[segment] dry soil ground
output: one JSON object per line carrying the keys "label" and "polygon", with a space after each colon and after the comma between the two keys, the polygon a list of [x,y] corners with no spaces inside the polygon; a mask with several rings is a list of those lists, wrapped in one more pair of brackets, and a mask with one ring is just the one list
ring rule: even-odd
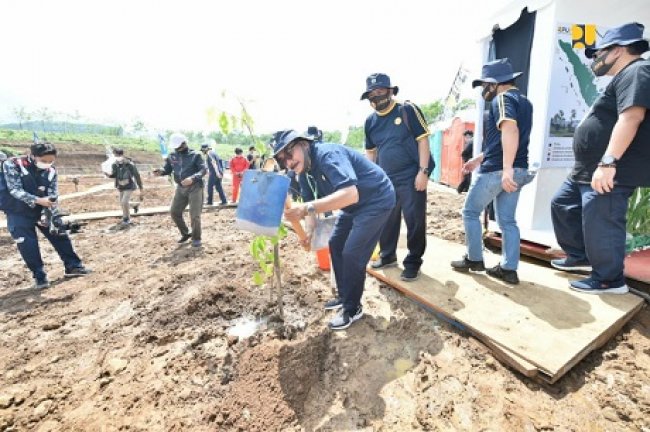
{"label": "dry soil ground", "polygon": [[[311,431],[408,431],[412,430],[523,431],[650,431],[650,313],[644,308],[611,342],[590,355],[553,387],[540,386],[497,363],[484,346],[433,316],[391,289],[368,277],[364,299],[365,317],[345,332],[332,333],[325,328],[329,315],[321,307],[330,294],[329,276],[316,269],[314,255],[300,249],[293,234],[280,244],[286,320],[279,322],[267,288],[254,285],[250,279],[255,266],[248,252],[251,235],[233,229],[234,209],[204,213],[204,246],[200,251],[176,244],[177,233],[168,215],[136,218],[136,224],[128,230],[113,230],[116,219],[92,222],[74,238],[75,247],[94,273],[82,279],[62,280],[63,269],[54,251],[45,243],[42,248],[53,287],[40,293],[29,288],[31,281],[13,244],[0,232],[0,431],[169,431]],[[463,199],[453,194],[431,190],[429,201],[429,233],[454,241],[463,240],[459,211]],[[64,203],[72,211],[117,208],[114,190]],[[147,182],[149,205],[167,203],[173,190],[161,182]]]}

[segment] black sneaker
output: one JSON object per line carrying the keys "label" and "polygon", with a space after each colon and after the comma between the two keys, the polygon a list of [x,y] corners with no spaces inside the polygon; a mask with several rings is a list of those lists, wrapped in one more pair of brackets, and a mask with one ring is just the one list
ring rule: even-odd
{"label": "black sneaker", "polygon": [[91,270],[86,268],[82,266],[74,268],[68,269],[65,270],[64,277],[68,278],[79,277],[87,275],[91,273]]}
{"label": "black sneaker", "polygon": [[519,284],[519,279],[516,270],[510,270],[504,269],[498,264],[493,267],[486,270],[486,274],[492,277],[502,280],[507,283],[512,284]]}
{"label": "black sneaker", "polygon": [[329,300],[325,303],[324,308],[326,310],[337,310],[343,307],[343,303],[341,299],[337,297]]}
{"label": "black sneaker", "polygon": [[178,243],[184,243],[190,239],[191,237],[191,233],[187,233],[189,234],[183,234],[178,241]]}
{"label": "black sneaker", "polygon": [[476,271],[484,271],[485,269],[484,260],[478,261],[473,261],[468,259],[466,254],[464,255],[462,260],[452,261],[450,266],[455,270],[463,272],[468,272],[469,270]]}
{"label": "black sneaker", "polygon": [[332,330],[342,330],[346,329],[354,322],[360,319],[363,315],[363,310],[360,304],[356,311],[352,314],[345,310],[346,309],[341,309],[337,315],[329,322],[329,328]]}
{"label": "black sneaker", "polygon": [[36,279],[32,288],[38,290],[46,289],[50,287],[50,283],[48,279],[44,278],[45,279]]}
{"label": "black sneaker", "polygon": [[378,269],[390,267],[398,265],[397,264],[397,257],[386,259],[388,258],[379,258],[379,259],[372,262],[371,267],[374,269]]}
{"label": "black sneaker", "polygon": [[400,279],[408,282],[417,280],[419,277],[420,272],[419,269],[417,269],[405,268],[400,275]]}

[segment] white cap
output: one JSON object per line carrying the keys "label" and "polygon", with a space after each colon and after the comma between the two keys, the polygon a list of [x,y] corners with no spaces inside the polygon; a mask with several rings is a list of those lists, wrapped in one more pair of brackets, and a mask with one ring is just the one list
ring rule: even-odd
{"label": "white cap", "polygon": [[170,136],[169,141],[169,147],[171,150],[175,150],[180,147],[183,143],[188,141],[186,136],[180,133],[174,133]]}

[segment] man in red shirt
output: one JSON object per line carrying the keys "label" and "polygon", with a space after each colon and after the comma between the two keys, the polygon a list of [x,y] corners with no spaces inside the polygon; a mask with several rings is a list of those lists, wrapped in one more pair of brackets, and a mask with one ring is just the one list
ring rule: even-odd
{"label": "man in red shirt", "polygon": [[232,174],[233,179],[233,183],[232,202],[234,203],[238,201],[239,191],[240,186],[243,175],[245,170],[249,169],[249,163],[247,159],[242,155],[244,151],[240,148],[238,146],[235,150],[235,155],[230,161],[230,170]]}

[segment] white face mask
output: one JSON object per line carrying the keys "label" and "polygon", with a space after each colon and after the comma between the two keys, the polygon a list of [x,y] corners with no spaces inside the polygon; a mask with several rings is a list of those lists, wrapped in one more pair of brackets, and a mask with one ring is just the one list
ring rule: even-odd
{"label": "white face mask", "polygon": [[37,168],[44,170],[46,170],[52,167],[52,163],[47,163],[39,161],[37,161],[36,164]]}
{"label": "white face mask", "polygon": [[121,156],[117,156],[116,158],[115,156],[115,160],[118,162],[122,162],[124,159],[125,158]]}

